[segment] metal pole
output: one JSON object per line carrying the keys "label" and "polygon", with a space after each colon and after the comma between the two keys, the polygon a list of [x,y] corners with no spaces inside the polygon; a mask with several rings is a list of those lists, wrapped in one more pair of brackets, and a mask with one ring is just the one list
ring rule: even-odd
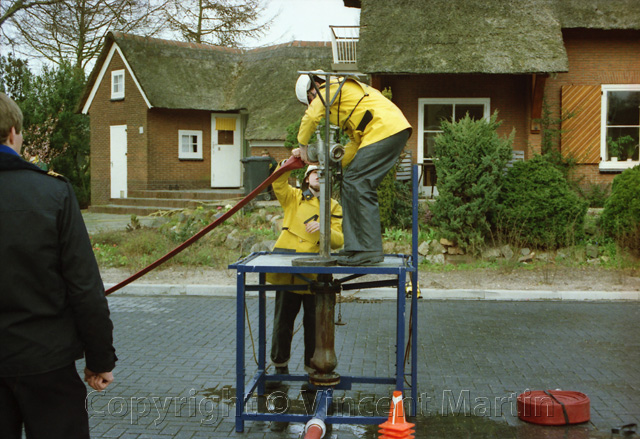
{"label": "metal pole", "polygon": [[320,165],[320,183],[321,187],[320,194],[320,233],[319,256],[326,259],[330,258],[331,248],[330,244],[331,232],[331,184],[330,161],[329,155],[330,151],[331,132],[330,125],[330,105],[331,101],[330,82],[330,74],[326,72],[325,79],[325,136],[324,141],[319,140],[319,149],[318,153]]}
{"label": "metal pole", "polygon": [[411,304],[411,314],[412,328],[411,341],[412,341],[411,350],[411,416],[417,416],[418,386],[417,376],[418,368],[418,290],[418,238],[419,232],[418,215],[419,203],[418,205],[419,185],[419,165],[412,165],[412,263],[414,270],[411,274],[412,289]]}
{"label": "metal pole", "polygon": [[245,377],[245,359],[244,355],[245,343],[245,315],[244,311],[245,299],[245,273],[238,271],[237,276],[237,293],[236,310],[237,314],[236,319],[237,323],[236,328],[236,411],[235,426],[236,432],[243,432],[244,428],[244,423],[243,416],[245,405],[244,401]]}

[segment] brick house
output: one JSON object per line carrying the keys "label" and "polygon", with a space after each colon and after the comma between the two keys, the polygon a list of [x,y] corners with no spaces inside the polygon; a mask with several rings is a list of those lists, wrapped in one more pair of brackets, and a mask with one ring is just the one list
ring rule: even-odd
{"label": "brick house", "polygon": [[[564,156],[572,157],[578,162],[577,173],[584,183],[609,183],[620,171],[639,164],[638,148],[640,127],[640,6],[637,0],[403,0],[396,1],[344,0],[345,6],[361,8],[357,63],[358,70],[370,74],[372,85],[379,89],[390,88],[395,102],[403,111],[415,129],[408,146],[413,152],[416,162],[430,164],[434,138],[442,118],[462,117],[468,111],[472,117],[486,117],[497,110],[502,124],[500,134],[506,136],[515,128],[514,150],[522,151],[527,158],[541,151],[542,133],[539,121],[546,103],[554,118],[571,111],[575,115],[562,122],[563,133],[556,143]],[[610,139],[615,141],[629,135],[623,149],[614,160]],[[433,184],[434,173],[428,176],[425,186]]]}
{"label": "brick house", "polygon": [[[460,118],[467,112],[473,117],[487,117],[497,110],[503,136],[515,129],[514,156],[527,158],[541,151],[544,131],[539,121],[546,105],[555,119],[572,112],[557,128],[564,132],[554,142],[565,157],[573,157],[578,164],[576,172],[584,185],[610,183],[617,174],[640,163],[638,148],[640,133],[640,9],[636,0],[400,0],[391,2],[371,0],[344,0],[345,6],[361,8],[359,39],[344,41],[358,46],[343,53],[357,54],[356,59],[340,59],[339,42],[333,40],[333,70],[344,71],[346,66],[369,75],[371,84],[381,90],[388,87],[415,130],[407,146],[415,162],[425,164],[424,192],[432,192],[436,181],[432,158],[433,142],[443,118]],[[332,65],[330,43],[293,43],[246,51],[109,33],[80,105],[91,118],[92,205],[123,196],[132,189],[238,187],[242,184],[240,158],[257,154],[266,146],[275,158],[284,158],[288,152],[282,147],[287,126],[301,116],[304,110],[296,101],[293,90],[298,70],[327,69]],[[614,152],[616,143],[623,147]]]}
{"label": "brick house", "polygon": [[201,44],[194,44],[142,37],[120,33],[108,33],[102,51],[92,72],[79,107],[82,113],[90,115],[91,143],[91,205],[108,204],[110,199],[127,198],[129,191],[225,188],[242,188],[243,157],[257,155],[266,147],[277,159],[289,156],[284,144],[287,126],[297,121],[304,112],[304,107],[297,101],[293,92],[298,70],[330,67],[331,53],[329,42],[296,42],[246,51]]}

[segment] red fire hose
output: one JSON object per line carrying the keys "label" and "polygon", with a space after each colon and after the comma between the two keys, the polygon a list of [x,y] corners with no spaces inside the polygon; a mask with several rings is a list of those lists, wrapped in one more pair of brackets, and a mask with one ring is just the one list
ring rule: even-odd
{"label": "red fire hose", "polygon": [[290,157],[285,163],[256,188],[227,212],[183,243],[162,257],[123,281],[108,289],[104,295],[108,295],[120,289],[129,284],[173,257],[192,244],[201,238],[213,229],[225,221],[259,194],[274,181],[284,173],[293,170],[304,167],[304,163],[300,158],[294,157]]}
{"label": "red fire hose", "polygon": [[587,395],[576,391],[546,390],[548,391],[528,391],[517,396],[517,406],[518,416],[521,420],[532,423],[544,425],[565,425],[582,423],[590,420],[590,400]]}

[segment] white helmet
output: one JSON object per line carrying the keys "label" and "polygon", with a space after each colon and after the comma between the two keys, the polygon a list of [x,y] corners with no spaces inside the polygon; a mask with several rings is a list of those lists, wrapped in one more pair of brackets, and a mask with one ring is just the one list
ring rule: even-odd
{"label": "white helmet", "polygon": [[[309,105],[308,95],[308,91],[311,89],[312,85],[310,76],[307,74],[301,74],[297,80],[295,88],[296,96],[299,101],[306,105]],[[315,70],[311,73],[325,73],[321,70]],[[323,83],[325,78],[318,77]]]}
{"label": "white helmet", "polygon": [[297,80],[295,88],[296,96],[299,101],[306,105],[309,105],[308,96],[308,92],[311,86],[311,81],[308,75],[302,73]]}
{"label": "white helmet", "polygon": [[307,168],[307,169],[304,176],[304,180],[306,180],[310,173],[319,169],[317,165],[309,165]]}

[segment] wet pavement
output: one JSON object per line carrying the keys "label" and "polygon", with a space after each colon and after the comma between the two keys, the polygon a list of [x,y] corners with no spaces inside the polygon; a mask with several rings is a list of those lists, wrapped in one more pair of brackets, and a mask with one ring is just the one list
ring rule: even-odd
{"label": "wet pavement", "polygon": [[[640,436],[611,434],[611,428],[640,421],[640,301],[592,302],[570,301],[490,301],[420,300],[419,305],[419,387],[418,416],[414,418],[417,438],[488,438],[549,439],[631,438]],[[282,432],[272,432],[269,422],[246,422],[244,433],[235,433],[235,299],[218,295],[165,297],[147,291],[143,297],[120,294],[109,297],[119,358],[115,382],[105,393],[90,392],[87,401],[93,438],[302,438],[303,424],[291,424]],[[342,304],[342,317],[348,324],[336,329],[337,371],[345,375],[392,376],[395,356],[395,305],[392,301],[367,298]],[[517,418],[516,397],[527,390],[557,389],[583,391],[591,400],[591,422],[569,427],[547,427],[524,423]],[[364,385],[347,392],[335,392],[333,408],[347,414],[387,416],[392,387]],[[130,222],[130,216],[83,212],[88,231],[122,229]],[[335,425],[331,438],[378,438],[376,425]],[[292,413],[305,412],[299,388],[291,384],[285,397]],[[294,337],[291,372],[302,373],[302,332]],[[246,353],[248,376],[255,371],[251,335],[247,330]],[[252,317],[257,313],[257,298],[249,297],[246,304]],[[138,218],[142,224],[152,226],[160,220],[151,216]],[[268,402],[255,397],[255,410],[267,410]],[[267,315],[272,316],[273,299],[269,297]]]}
{"label": "wet pavement", "polygon": [[[574,439],[624,437],[610,434],[611,428],[630,423],[640,423],[640,302],[611,302],[531,301],[527,302],[419,300],[419,397],[416,438],[567,438]],[[246,422],[244,433],[235,433],[235,299],[227,297],[175,296],[171,297],[115,295],[108,297],[115,326],[115,342],[119,358],[115,383],[103,393],[90,392],[87,401],[93,438],[301,438],[302,424],[291,424],[282,432],[272,432],[268,422]],[[341,313],[346,325],[336,327],[337,372],[345,375],[392,376],[395,356],[395,302],[387,300],[361,300],[342,304]],[[524,423],[517,418],[516,397],[527,390],[559,389],[583,392],[591,399],[591,422],[571,427],[545,427]],[[351,391],[335,391],[333,411],[363,415],[388,415],[391,386],[355,385]],[[335,425],[331,438],[377,438],[377,426]],[[290,368],[293,373],[302,373],[302,332],[295,334]],[[304,411],[299,384],[290,384],[286,393],[291,412]],[[247,375],[252,375],[255,370],[251,331],[246,331]],[[256,336],[257,298],[249,297],[246,303]],[[251,407],[260,410],[273,406],[273,400],[253,399]],[[267,316],[272,316],[273,299],[267,298]]]}

